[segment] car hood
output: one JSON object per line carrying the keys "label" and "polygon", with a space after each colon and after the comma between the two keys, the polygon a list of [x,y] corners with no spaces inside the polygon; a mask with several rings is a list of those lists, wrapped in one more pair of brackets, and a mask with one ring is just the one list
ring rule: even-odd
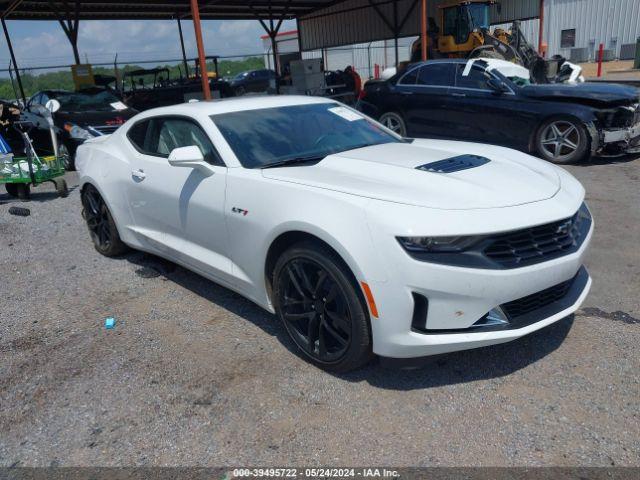
{"label": "car hood", "polygon": [[582,103],[599,106],[614,106],[632,104],[638,102],[638,98],[639,94],[637,89],[629,86],[603,83],[580,83],[576,84],[548,84],[530,85],[520,88],[523,95],[531,98],[566,101],[572,101],[578,103]]}
{"label": "car hood", "polygon": [[[477,144],[422,140],[416,140],[412,143],[397,143],[372,146],[328,156],[318,164],[311,166],[283,167],[261,170],[266,178],[317,187],[379,200],[433,208],[454,210],[496,208],[518,205],[545,200],[555,195],[560,187],[560,179],[554,166],[513,150]],[[473,155],[481,157],[479,165],[449,173],[438,173],[415,168],[426,164],[463,155]]]}
{"label": "car hood", "polygon": [[130,107],[124,110],[103,112],[101,111],[93,111],[73,112],[59,111],[54,114],[54,120],[57,125],[61,126],[67,123],[72,123],[84,128],[88,126],[100,126],[109,125],[118,126],[125,123],[129,119],[136,115],[138,112]]}

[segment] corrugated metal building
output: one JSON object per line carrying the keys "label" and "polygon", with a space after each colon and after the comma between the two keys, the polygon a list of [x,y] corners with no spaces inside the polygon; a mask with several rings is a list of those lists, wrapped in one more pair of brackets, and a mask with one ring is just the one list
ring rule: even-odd
{"label": "corrugated metal building", "polygon": [[[377,64],[379,72],[387,68],[395,65],[395,47],[393,39],[379,41],[307,51],[303,51],[301,57],[305,59],[310,58],[324,58],[325,70],[342,70],[350,64],[363,78],[374,78]],[[285,32],[277,36],[278,52],[282,58],[298,51],[298,42],[297,31]],[[411,45],[416,37],[399,38],[398,50],[399,54],[399,61],[405,61],[409,59]],[[266,68],[273,69],[273,56],[271,50],[271,43],[269,37],[263,36],[264,60]]]}
{"label": "corrugated metal building", "polygon": [[[410,45],[420,31],[420,0],[346,0],[298,19],[300,39],[305,58],[321,56],[324,50],[327,69],[343,68],[347,65],[353,65],[366,77],[373,76],[374,65],[378,64],[381,68],[396,64],[394,37],[400,37],[398,44],[398,62],[408,59]],[[633,58],[636,40],[640,35],[640,0],[543,0],[543,42],[548,45],[547,56],[558,54],[577,62],[595,60],[599,44],[603,43],[606,50],[606,59],[619,58],[626,59]],[[501,0],[501,7],[492,6],[491,19],[492,25],[508,28],[513,20],[520,20],[524,35],[534,46],[538,47],[541,0]],[[444,0],[428,0],[428,15],[439,22],[438,7]],[[297,37],[286,38],[287,49],[297,50],[298,43]],[[268,40],[265,44],[265,53],[271,48]]]}
{"label": "corrugated metal building", "polygon": [[[419,0],[374,0],[346,0],[298,19],[302,49],[309,50],[326,47],[347,45],[394,38],[396,28],[399,37],[417,36],[420,31]],[[529,19],[539,16],[540,0],[502,0],[500,9],[496,6],[492,7],[491,23],[509,22],[516,19]],[[440,0],[428,0],[428,15],[437,19]]]}
{"label": "corrugated metal building", "polygon": [[640,0],[544,0],[544,37],[549,47],[549,53],[562,55],[571,59],[571,48],[583,48],[587,50],[588,60],[595,60],[599,43],[604,43],[605,49],[611,50],[613,58],[628,58],[628,52],[632,48],[622,46],[635,43],[640,34]]}

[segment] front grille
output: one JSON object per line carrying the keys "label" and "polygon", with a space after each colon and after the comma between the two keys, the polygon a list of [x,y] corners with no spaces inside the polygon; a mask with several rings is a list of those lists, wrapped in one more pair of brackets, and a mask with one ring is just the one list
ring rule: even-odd
{"label": "front grille", "polygon": [[591,218],[585,204],[582,208],[571,218],[539,226],[529,228],[493,237],[483,251],[485,256],[505,268],[516,268],[543,262],[578,250],[589,231],[591,224]]}
{"label": "front grille", "polygon": [[511,320],[540,309],[560,300],[566,296],[574,280],[574,279],[564,282],[528,296],[519,299],[502,305],[501,307]]}
{"label": "front grille", "polygon": [[104,135],[108,135],[113,133],[118,129],[120,125],[102,125],[100,126],[92,126],[91,128],[95,130]]}
{"label": "front grille", "polygon": [[608,116],[609,120],[605,125],[609,128],[626,128],[631,127],[640,122],[640,104],[636,104],[631,106],[623,106],[619,107]]}

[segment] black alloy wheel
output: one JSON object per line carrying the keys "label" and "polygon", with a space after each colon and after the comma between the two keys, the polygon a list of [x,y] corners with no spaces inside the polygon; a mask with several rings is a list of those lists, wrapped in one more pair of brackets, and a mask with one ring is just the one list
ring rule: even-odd
{"label": "black alloy wheel", "polygon": [[344,372],[359,367],[371,358],[371,345],[368,318],[365,308],[349,277],[349,272],[334,253],[320,245],[310,244],[302,244],[286,252],[278,261],[275,271],[275,294],[278,313],[293,341],[314,363],[328,370]]}
{"label": "black alloy wheel", "polygon": [[120,238],[115,223],[107,206],[100,194],[92,185],[88,185],[82,192],[83,217],[85,220],[90,233],[91,238],[97,251],[106,256],[115,256],[125,252],[127,248]]}

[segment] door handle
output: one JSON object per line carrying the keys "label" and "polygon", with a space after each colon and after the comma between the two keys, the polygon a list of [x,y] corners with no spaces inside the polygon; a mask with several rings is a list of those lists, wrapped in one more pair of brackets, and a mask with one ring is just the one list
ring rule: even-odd
{"label": "door handle", "polygon": [[400,93],[403,95],[413,95],[414,92],[410,91],[401,91]]}
{"label": "door handle", "polygon": [[146,175],[143,170],[132,170],[131,173],[132,177],[133,177],[140,180],[144,180],[146,177]]}
{"label": "door handle", "polygon": [[453,92],[450,94],[454,97],[466,97],[466,94],[462,93],[457,93]]}

